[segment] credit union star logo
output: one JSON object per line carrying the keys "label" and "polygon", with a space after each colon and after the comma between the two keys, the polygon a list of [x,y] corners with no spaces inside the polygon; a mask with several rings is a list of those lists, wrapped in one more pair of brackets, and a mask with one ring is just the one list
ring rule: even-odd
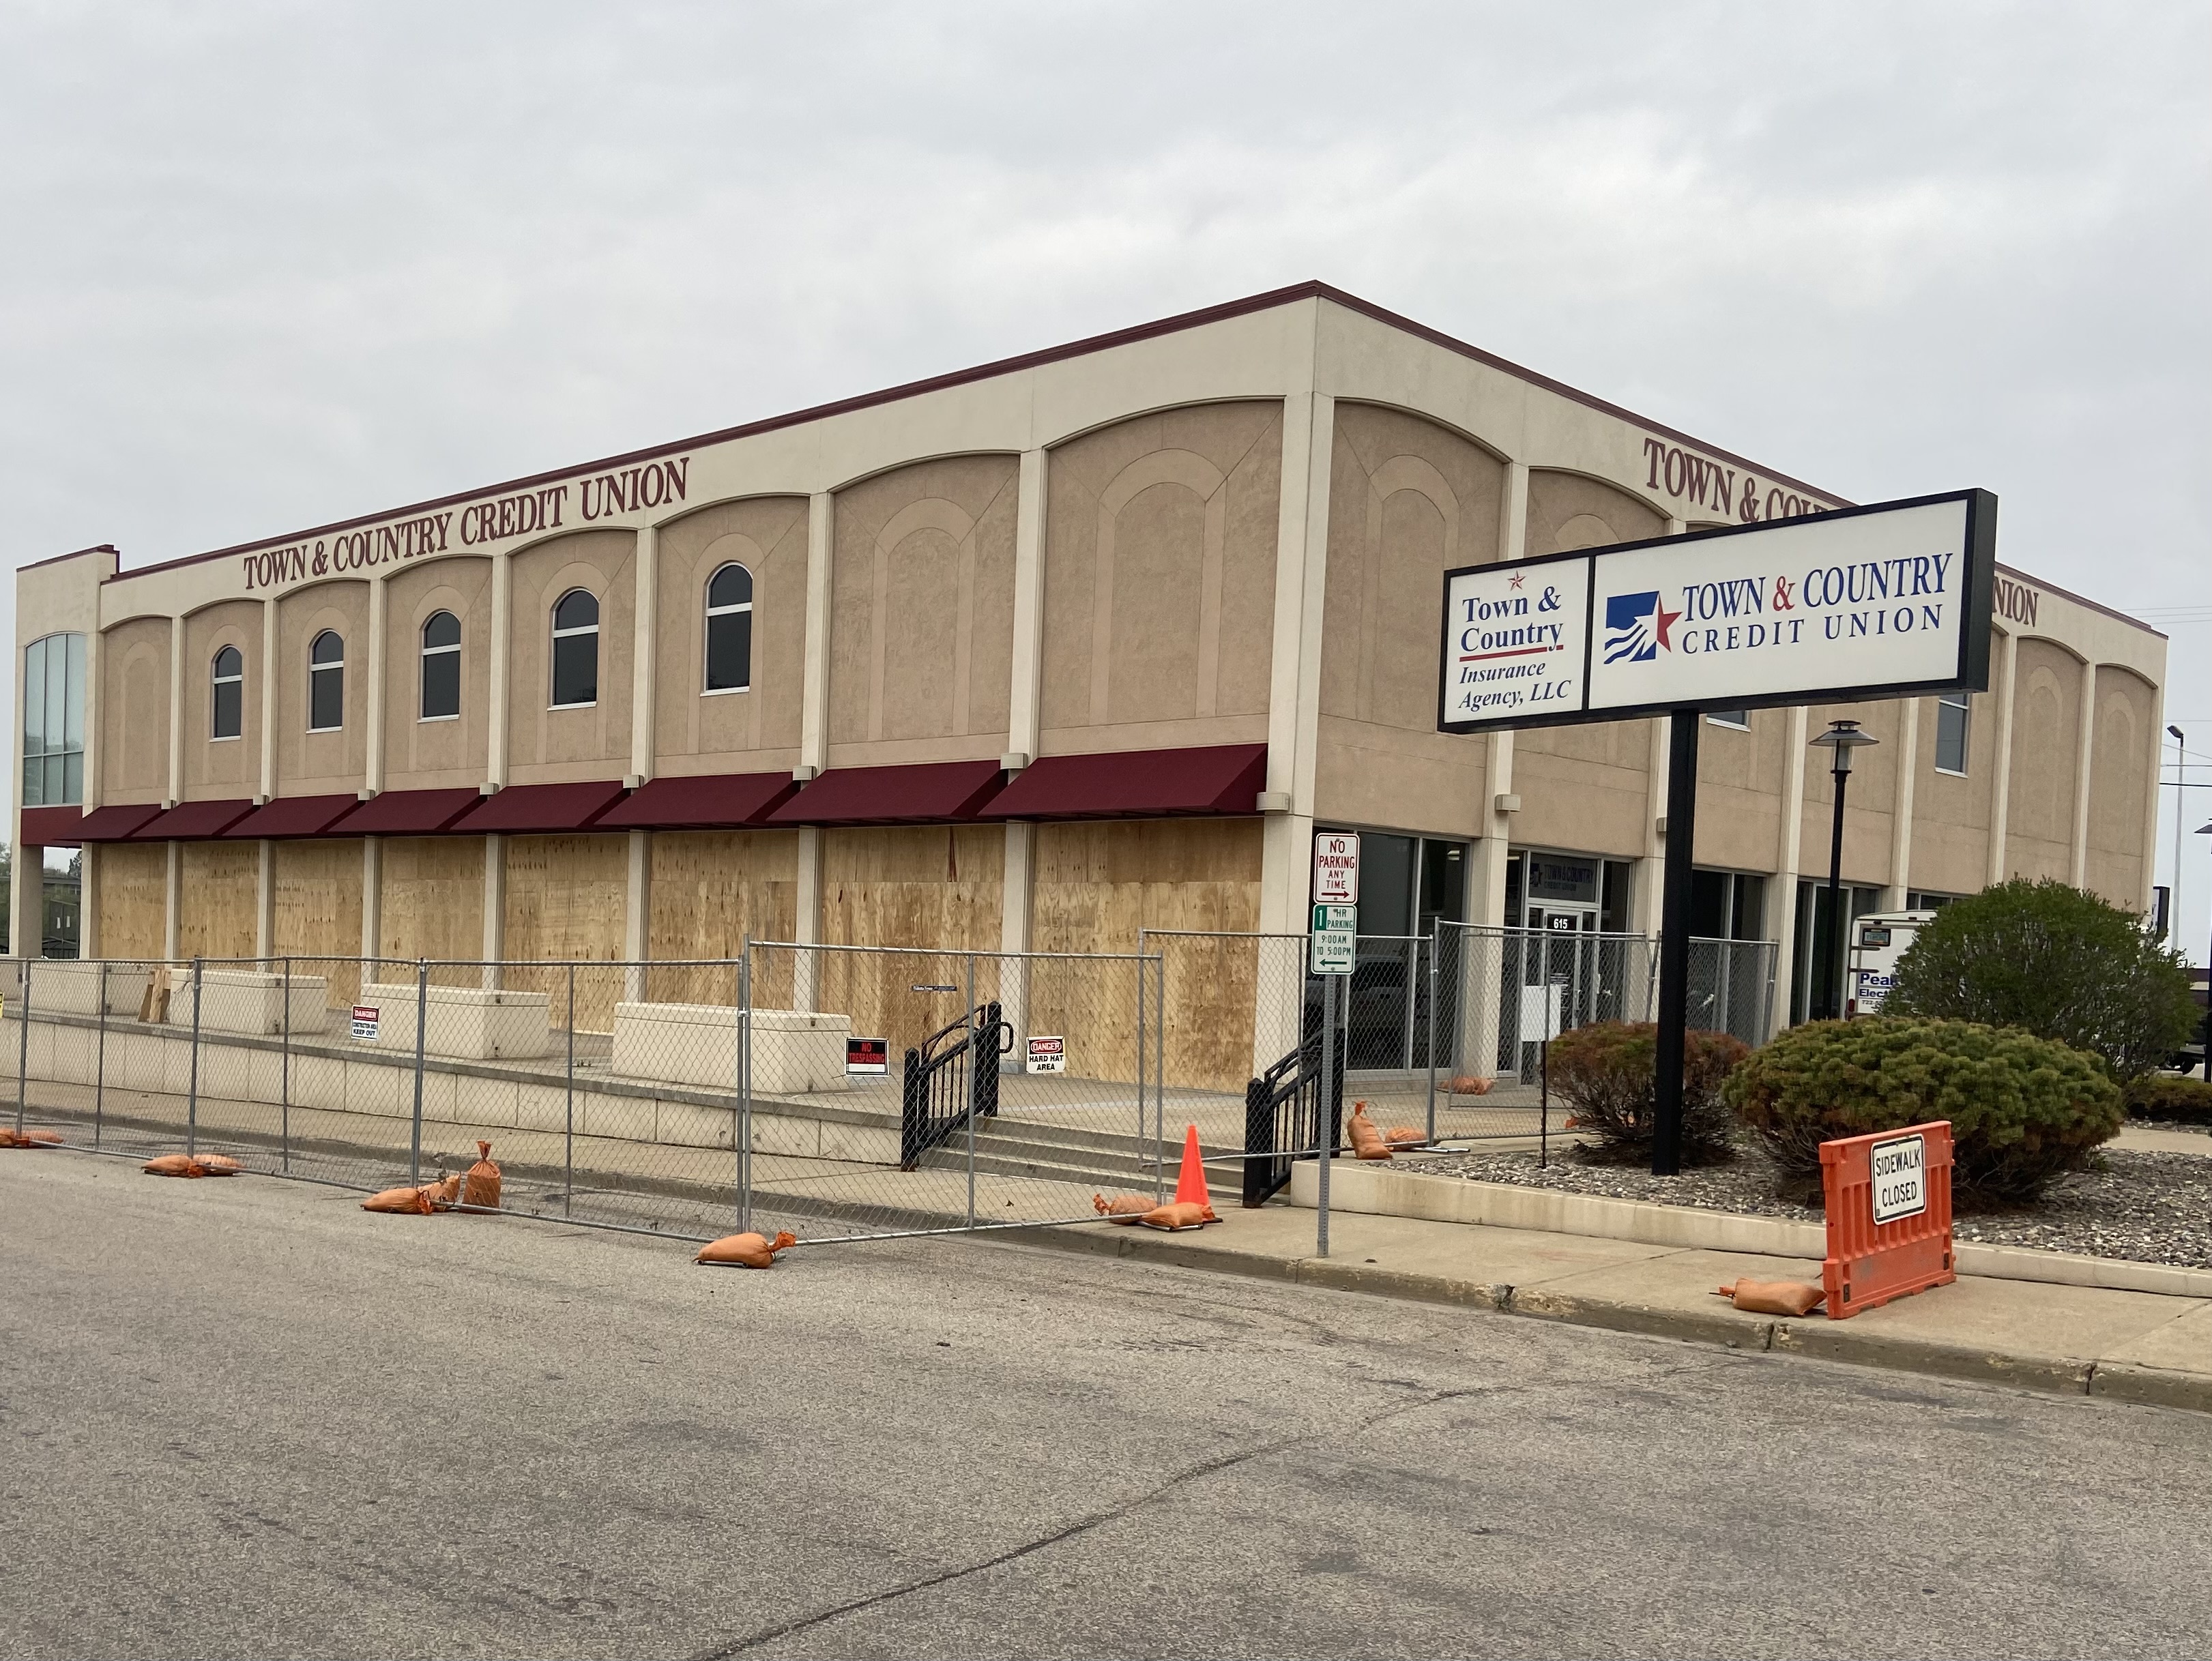
{"label": "credit union star logo", "polygon": [[1672,651],[1668,632],[1682,614],[1662,609],[1660,593],[1655,591],[1608,597],[1606,604],[1606,629],[1602,661],[1606,664],[1654,662],[1660,649]]}

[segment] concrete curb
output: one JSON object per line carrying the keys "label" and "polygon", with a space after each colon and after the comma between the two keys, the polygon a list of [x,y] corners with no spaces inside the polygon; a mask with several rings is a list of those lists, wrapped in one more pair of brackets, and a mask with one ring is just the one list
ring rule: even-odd
{"label": "concrete curb", "polygon": [[1334,1259],[1294,1258],[1184,1243],[1173,1235],[1144,1228],[1050,1226],[1007,1235],[1000,1241],[1094,1255],[1137,1258],[1157,1264],[1707,1344],[2072,1395],[2095,1395],[2118,1402],[2212,1413],[2212,1374],[2075,1357],[2034,1355],[1954,1344],[1859,1326],[1851,1322],[1776,1320],[1742,1313],[1723,1305],[1696,1311],[1537,1288],[1477,1282]]}
{"label": "concrete curb", "polygon": [[[1635,1241],[1651,1245],[1820,1261],[1826,1254],[1826,1229],[1815,1223],[1392,1170],[1340,1160],[1332,1173],[1331,1209],[1345,1212]],[[1990,1278],[2132,1291],[2191,1298],[2212,1298],[2212,1270],[1959,1240],[1954,1258],[1959,1273]],[[1291,1205],[1313,1209],[1317,1187],[1316,1167],[1309,1161],[1294,1165],[1289,1195]]]}

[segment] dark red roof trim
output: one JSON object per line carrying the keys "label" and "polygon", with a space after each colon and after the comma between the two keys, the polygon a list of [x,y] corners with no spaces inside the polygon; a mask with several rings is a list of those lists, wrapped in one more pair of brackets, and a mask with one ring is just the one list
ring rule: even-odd
{"label": "dark red roof trim", "polygon": [[1695,448],[1708,457],[1750,469],[1765,478],[1850,506],[1850,501],[1545,376],[1321,282],[1310,281],[1224,303],[731,427],[319,525],[117,573],[112,580],[282,545],[502,493],[507,493],[802,424],[1169,335],[1316,298],[1338,305],[1653,433]]}
{"label": "dark red roof trim", "polygon": [[599,829],[732,828],[759,824],[799,789],[788,773],[669,777],[654,778],[614,806],[598,821]]}
{"label": "dark red roof trim", "polygon": [[995,760],[840,768],[827,771],[768,815],[764,822],[772,825],[854,826],[971,821],[1000,788],[1005,776]]}
{"label": "dark red roof trim", "polygon": [[455,834],[556,834],[588,828],[624,795],[624,785],[615,781],[586,782],[509,786],[486,798],[461,815],[451,827]]}
{"label": "dark red roof trim", "polygon": [[1266,780],[1267,749],[1264,743],[1043,757],[1022,773],[981,812],[986,819],[1069,819],[1254,814]]}

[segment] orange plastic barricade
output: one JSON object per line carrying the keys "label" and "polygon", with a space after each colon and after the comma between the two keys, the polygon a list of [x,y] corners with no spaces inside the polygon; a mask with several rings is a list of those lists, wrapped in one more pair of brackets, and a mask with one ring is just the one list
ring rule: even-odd
{"label": "orange plastic barricade", "polygon": [[1826,1226],[1826,1253],[1823,1274],[1828,1318],[1838,1319],[1955,1279],[1952,1236],[1952,1126],[1942,1120],[1884,1132],[1826,1142],[1820,1145]]}

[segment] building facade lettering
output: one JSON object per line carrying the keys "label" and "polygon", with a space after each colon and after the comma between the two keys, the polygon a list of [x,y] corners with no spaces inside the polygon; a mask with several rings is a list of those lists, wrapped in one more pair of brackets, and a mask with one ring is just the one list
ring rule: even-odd
{"label": "building facade lettering", "polygon": [[1684,508],[1696,507],[1749,524],[1827,511],[1832,506],[1779,484],[1763,482],[1755,474],[1725,466],[1655,437],[1643,439],[1648,489],[1664,493]]}

